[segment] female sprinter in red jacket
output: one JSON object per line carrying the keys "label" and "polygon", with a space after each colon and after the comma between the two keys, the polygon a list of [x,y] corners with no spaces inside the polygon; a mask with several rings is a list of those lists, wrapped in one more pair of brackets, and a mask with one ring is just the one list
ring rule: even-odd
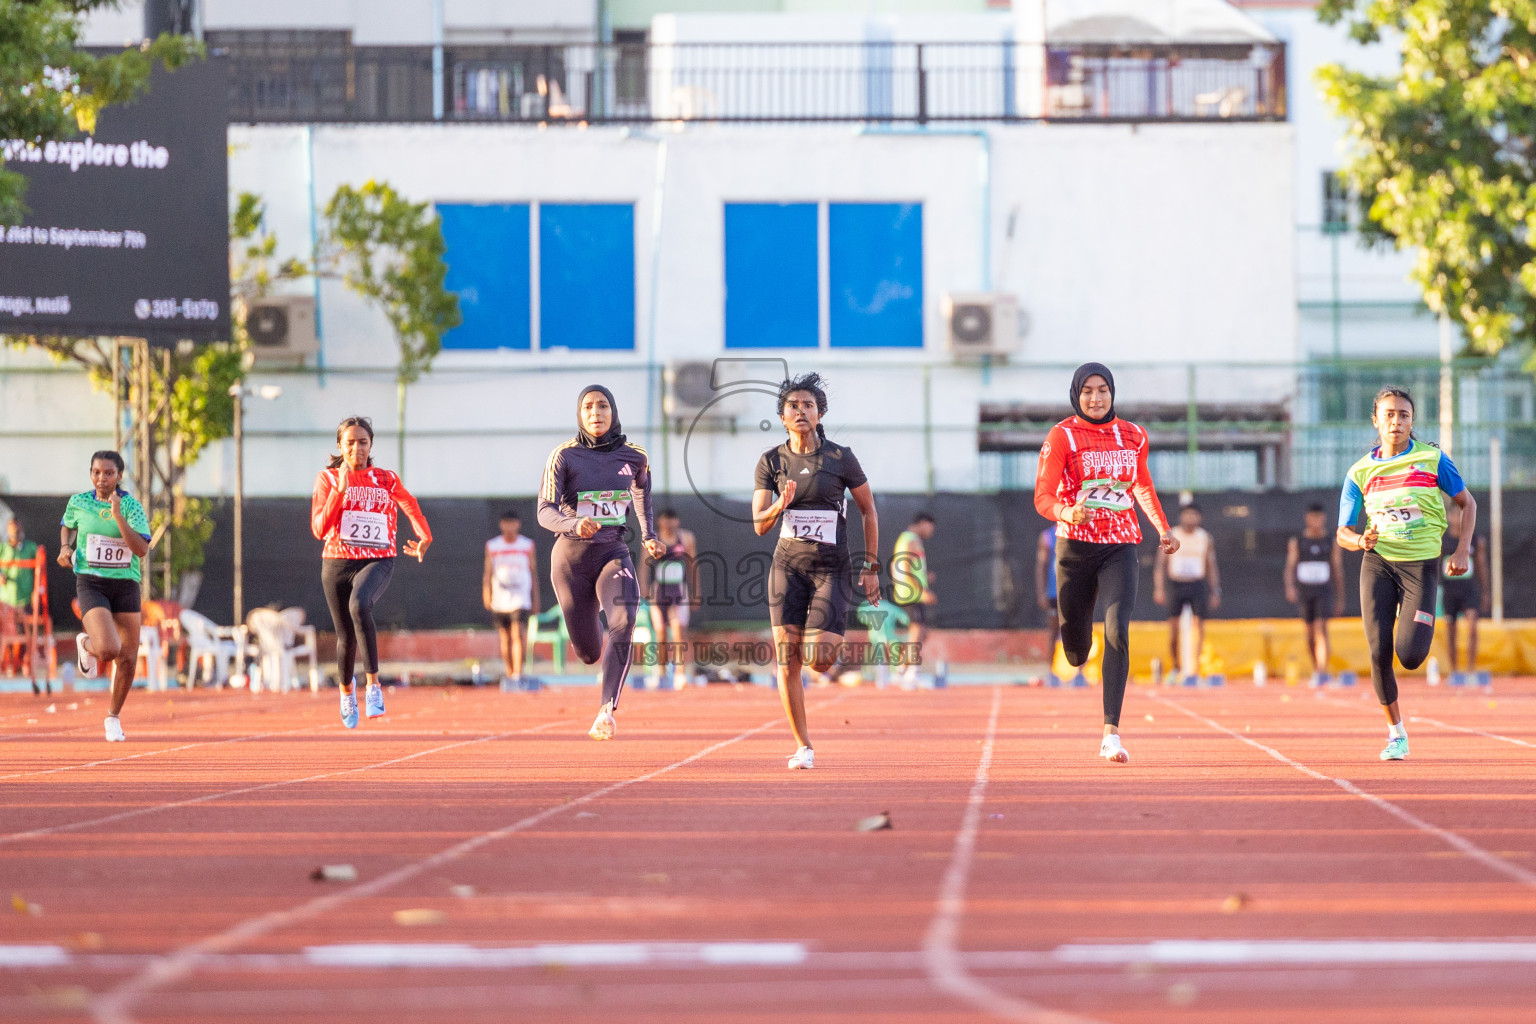
{"label": "female sprinter in red jacket", "polygon": [[1134,506],[1138,502],[1160,535],[1162,549],[1171,555],[1178,548],[1158,499],[1148,469],[1148,436],[1140,426],[1115,417],[1113,376],[1105,366],[1090,361],[1075,371],[1069,398],[1075,414],[1054,426],[1040,452],[1034,502],[1041,515],[1056,522],[1056,552],[1061,642],[1070,665],[1081,666],[1089,657],[1096,600],[1102,596],[1105,608],[1105,650],[1102,669],[1104,732],[1099,755],[1114,763],[1128,763],[1129,757],[1117,733],[1128,673],[1128,631],[1137,591],[1140,528]]}

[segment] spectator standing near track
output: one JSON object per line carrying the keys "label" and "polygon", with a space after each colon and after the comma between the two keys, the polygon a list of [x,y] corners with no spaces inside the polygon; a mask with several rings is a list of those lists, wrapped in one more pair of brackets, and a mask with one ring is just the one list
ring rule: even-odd
{"label": "spectator standing near track", "polygon": [[687,630],[693,596],[699,593],[696,562],[697,554],[696,540],[693,532],[681,528],[678,514],[673,509],[665,509],[657,517],[658,539],[665,551],[658,560],[647,556],[642,560],[642,590],[648,596],[653,635],[660,648],[659,671],[664,672],[669,659],[674,671],[674,688],[683,688],[690,682],[687,667]]}
{"label": "spectator standing near track", "polygon": [[610,740],[616,731],[615,715],[631,663],[631,642],[640,593],[636,571],[625,538],[631,504],[639,521],[645,553],[659,559],[666,551],[655,536],[648,454],[624,436],[614,396],[605,386],[589,385],[578,394],[578,431],[575,438],[557,447],[548,458],[538,504],[538,523],[557,536],[551,560],[551,580],[574,649],[585,665],[601,662],[601,706],[588,735],[595,740]]}
{"label": "spectator standing near track", "polygon": [[[7,521],[5,539],[0,541],[0,635],[19,632],[23,617],[31,614],[31,603],[35,585],[38,544],[25,536],[25,530],[18,518],[13,517]],[[34,694],[42,693],[35,678],[32,683]],[[48,691],[51,695],[51,682],[47,682]]]}
{"label": "spectator standing near track", "polygon": [[1329,615],[1343,615],[1345,598],[1341,548],[1326,529],[1326,510],[1321,504],[1313,504],[1305,511],[1303,532],[1288,539],[1284,581],[1286,602],[1298,605],[1306,628],[1308,653],[1312,663],[1314,683],[1327,673],[1331,655],[1328,621]]}
{"label": "spectator standing near track", "polygon": [[1460,543],[1460,516],[1448,516],[1448,529],[1442,539],[1440,568],[1441,574],[1441,600],[1443,613],[1449,621],[1447,640],[1450,668],[1453,673],[1460,671],[1458,656],[1457,619],[1465,617],[1469,629],[1465,668],[1467,672],[1475,671],[1478,649],[1478,628],[1480,615],[1488,613],[1491,607],[1491,590],[1486,547],[1482,536],[1474,534],[1470,539],[1470,561],[1465,575],[1457,576],[1450,573],[1450,561]]}
{"label": "spectator standing near track", "polygon": [[771,562],[768,597],[776,654],[779,693],[798,747],[788,760],[788,769],[813,769],[814,757],[807,730],[801,674],[802,665],[822,674],[831,669],[842,643],[855,582],[848,539],[846,490],[860,510],[867,556],[860,558],[858,589],[872,606],[879,607],[878,523],[871,488],[855,454],[847,447],[828,440],[821,422],[829,406],[822,377],[811,373],[782,382],[777,398],[779,416],[788,436],[786,442],[763,453],[756,466],[753,501],[753,526],[759,537],[778,527],[779,536]]}
{"label": "spectator standing near track", "polygon": [[[1379,391],[1373,404],[1373,421],[1380,443],[1349,470],[1341,493],[1337,539],[1343,547],[1364,552],[1359,581],[1363,623],[1370,651],[1373,685],[1389,724],[1388,743],[1379,755],[1382,760],[1404,760],[1410,751],[1399,707],[1393,655],[1409,670],[1417,669],[1429,655],[1433,640],[1439,567],[1447,514],[1438,492],[1449,495],[1458,508],[1460,541],[1445,563],[1448,576],[1459,577],[1468,573],[1471,540],[1476,524],[1476,503],[1451,460],[1436,447],[1418,440],[1412,433],[1415,408],[1409,392],[1390,386]],[[1363,534],[1354,529],[1363,510],[1369,523]]]}
{"label": "spectator standing near track", "polygon": [[1048,645],[1048,661],[1054,661],[1055,649],[1060,637],[1060,622],[1058,614],[1058,587],[1056,573],[1056,527],[1047,527],[1041,531],[1037,545],[1035,571],[1037,605],[1044,614]]}
{"label": "spectator standing near track", "polygon": [[323,543],[321,580],[336,635],[341,720],[348,730],[359,723],[354,676],[360,641],[366,680],[365,701],[367,718],[380,717],[386,713],[379,673],[377,630],[372,610],[391,580],[397,554],[397,504],[404,512],[418,538],[405,543],[404,553],[421,561],[432,542],[431,530],[417,502],[394,472],[375,467],[371,455],[374,434],[368,417],[353,416],[342,420],[337,430],[337,451],[317,476],[312,495],[312,534]]}
{"label": "spectator standing near track", "polygon": [[61,522],[61,546],[57,564],[75,571],[77,598],[85,630],[76,637],[77,665],[83,678],[95,678],[102,662],[112,663],[110,708],[104,722],[106,741],[119,742],[126,739],[119,717],[131,688],[136,670],[141,622],[141,559],[150,551],[150,521],[139,501],[119,487],[125,464],[119,452],[104,449],[93,454],[90,465],[92,489],[70,497]]}
{"label": "spectator standing near track", "polygon": [[[1210,612],[1219,608],[1221,597],[1220,579],[1213,538],[1202,526],[1202,511],[1191,502],[1180,508],[1178,525],[1172,531],[1179,543],[1176,554],[1170,554],[1160,549],[1155,556],[1154,573],[1154,603],[1168,607],[1170,666],[1178,666],[1186,674],[1198,674],[1201,654],[1204,648],[1204,624]],[[1194,633],[1193,665],[1182,665],[1180,655],[1180,623],[1184,607],[1190,608]]]}
{"label": "spectator standing near track", "polygon": [[487,541],[482,581],[482,597],[484,606],[491,614],[498,635],[500,652],[507,677],[515,681],[522,678],[525,659],[525,644],[528,617],[539,614],[541,604],[536,563],[537,557],[533,540],[520,534],[521,519],[517,511],[509,509],[500,515],[498,536]]}
{"label": "spectator standing near track", "polygon": [[1115,764],[1129,761],[1118,732],[1129,666],[1129,621],[1135,605],[1139,567],[1136,549],[1142,535],[1134,506],[1138,503],[1160,535],[1161,552],[1171,555],[1179,550],[1179,541],[1170,531],[1148,470],[1148,435],[1138,426],[1115,416],[1113,375],[1102,363],[1089,362],[1076,369],[1068,393],[1074,414],[1052,427],[1039,457],[1034,505],[1042,516],[1056,522],[1058,597],[1061,638],[1068,663],[1080,668],[1091,652],[1095,605],[1101,596],[1105,606],[1105,651],[1102,670],[1104,724],[1100,755]]}
{"label": "spectator standing near track", "polygon": [[[932,538],[936,525],[934,517],[925,511],[915,516],[907,529],[898,535],[890,565],[892,584],[892,600],[908,618],[907,641],[919,652],[928,635],[929,609],[936,605],[937,599],[931,587],[934,576],[927,565],[925,542]],[[916,682],[919,666],[915,661],[904,668],[903,677],[909,682]]]}

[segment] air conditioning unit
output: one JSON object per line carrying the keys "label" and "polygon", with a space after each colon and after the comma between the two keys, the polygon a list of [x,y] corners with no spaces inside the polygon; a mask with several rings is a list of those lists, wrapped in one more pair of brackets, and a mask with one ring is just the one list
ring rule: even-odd
{"label": "air conditioning unit", "polygon": [[246,325],[254,363],[260,365],[300,365],[306,357],[318,354],[319,348],[316,326],[316,302],[312,296],[269,296],[249,302],[246,313]]}
{"label": "air conditioning unit", "polygon": [[663,412],[669,417],[691,421],[701,417],[711,420],[730,420],[745,411],[749,396],[740,386],[718,380],[716,360],[670,363],[665,372],[666,389]]}
{"label": "air conditioning unit", "polygon": [[1006,357],[1019,352],[1021,345],[1021,315],[1016,296],[1000,293],[953,293],[944,295],[942,302],[948,348],[959,360],[978,359],[985,357]]}

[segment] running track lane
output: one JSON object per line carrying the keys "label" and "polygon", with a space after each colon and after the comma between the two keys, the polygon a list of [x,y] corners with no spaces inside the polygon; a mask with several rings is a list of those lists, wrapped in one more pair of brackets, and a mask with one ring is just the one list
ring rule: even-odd
{"label": "running track lane", "polygon": [[[1130,767],[1097,761],[1097,691],[1003,690],[990,765],[982,766],[992,692],[856,693],[835,710],[811,716],[821,768],[786,774],[782,727],[465,857],[434,878],[425,875],[254,942],[242,956],[288,957],[269,971],[204,961],[195,976],[143,1001],[139,1020],[246,1020],[265,1014],[324,1021],[502,1019],[511,1005],[527,1020],[781,1020],[785,1012],[814,1019],[946,1022],[992,1019],[934,992],[920,947],[967,821],[976,829],[958,947],[965,968],[987,990],[1102,1021],[1524,1021],[1534,989],[1528,965],[1093,966],[1002,952],[1169,938],[1486,937],[1529,935],[1530,891],[1368,804],[1131,692],[1125,721]],[[300,876],[317,862],[356,862],[365,882],[528,812],[627,771],[651,769],[726,735],[730,721],[778,719],[771,692],[711,690],[635,695],[610,746],[552,733],[461,748],[333,782],[256,794],[0,849],[9,876],[46,910],[41,918],[12,917],[12,933],[48,943],[88,929],[105,933],[105,952],[165,952],[316,892]],[[1197,712],[1388,799],[1503,856],[1532,837],[1525,750],[1480,736],[1415,732],[1415,761],[1387,767],[1373,761],[1382,733],[1375,708],[1332,705],[1281,687],[1174,693]],[[492,971],[294,969],[303,948],[361,942],[462,942],[500,948],[539,942],[755,940],[804,942],[812,952],[803,969],[610,968]],[[42,793],[58,808],[111,786],[123,799],[166,786],[167,765],[211,791],[215,781],[362,753],[358,744],[395,746],[402,738],[367,725],[358,733],[245,743],[9,784],[7,804]],[[71,1005],[76,985],[109,990],[143,963],[109,969],[0,974],[5,990],[43,993],[1,1000],[4,1012]],[[526,725],[552,695],[483,695],[433,704],[418,692],[404,710],[461,709],[444,727]],[[1481,731],[1531,735],[1482,703],[1417,689],[1405,708]],[[416,906],[444,910],[443,925],[403,929],[390,912]],[[888,808],[895,832],[853,833],[852,819]],[[1243,911],[1223,914],[1222,900],[1240,890],[1252,899]],[[119,883],[123,903],[103,912],[106,879]],[[499,777],[513,794],[489,806],[482,799]],[[449,895],[452,883],[476,885],[472,900]],[[410,751],[433,742],[415,727]],[[1500,687],[1501,709],[1523,694]]]}

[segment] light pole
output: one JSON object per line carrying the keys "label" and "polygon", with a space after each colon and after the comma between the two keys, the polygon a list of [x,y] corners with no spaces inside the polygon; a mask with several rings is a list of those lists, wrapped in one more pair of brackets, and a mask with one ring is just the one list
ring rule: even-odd
{"label": "light pole", "polygon": [[228,391],[234,402],[233,417],[233,437],[235,448],[233,573],[233,623],[237,628],[244,622],[243,582],[243,401],[246,396],[257,397],[268,401],[277,399],[282,394],[282,387],[274,385],[265,385],[255,388],[249,387],[242,381],[231,385]]}

